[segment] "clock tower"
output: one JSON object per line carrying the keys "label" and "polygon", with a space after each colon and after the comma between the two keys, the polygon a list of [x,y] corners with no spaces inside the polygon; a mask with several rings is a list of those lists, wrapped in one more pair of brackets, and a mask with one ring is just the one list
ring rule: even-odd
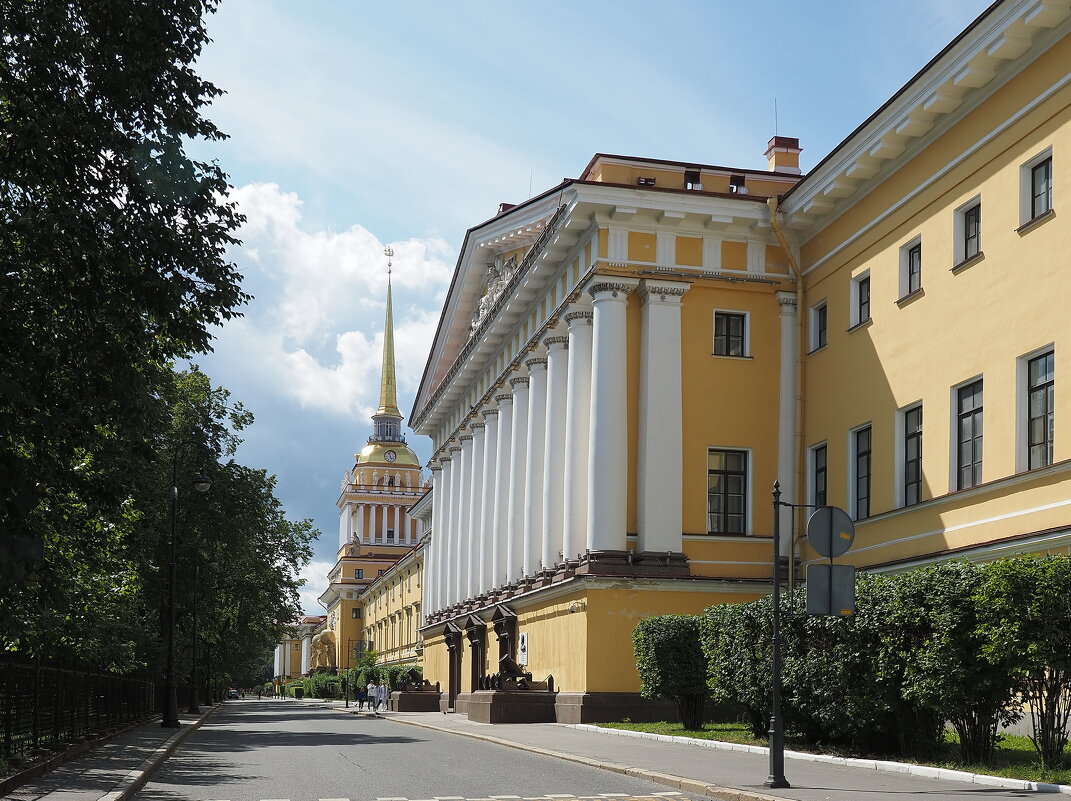
{"label": "clock tower", "polygon": [[360,606],[357,600],[365,589],[417,545],[423,534],[423,522],[408,515],[409,510],[427,491],[417,456],[407,444],[402,431],[402,417],[397,404],[390,261],[393,251],[387,248],[388,278],[379,405],[372,417],[372,431],[365,446],[355,455],[353,466],[344,474],[337,504],[339,511],[338,561],[328,576],[329,588],[319,599],[327,611],[327,628],[331,630],[337,654],[337,666],[342,669],[350,665],[355,649],[370,647],[364,633]]}

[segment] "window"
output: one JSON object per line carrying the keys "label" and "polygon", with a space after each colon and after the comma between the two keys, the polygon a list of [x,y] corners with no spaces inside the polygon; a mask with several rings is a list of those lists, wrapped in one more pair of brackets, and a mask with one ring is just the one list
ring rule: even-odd
{"label": "window", "polygon": [[710,449],[708,453],[708,531],[712,534],[742,534],[746,533],[747,513],[747,479],[748,455],[746,451],[734,450]]}
{"label": "window", "polygon": [[689,190],[701,191],[703,188],[701,181],[701,174],[699,170],[685,170],[685,188]]}
{"label": "window", "polygon": [[922,405],[903,411],[903,447],[904,451],[903,472],[903,501],[905,506],[917,504],[922,498]]}
{"label": "window", "polygon": [[1037,218],[1051,210],[1052,204],[1051,157],[1031,168],[1031,219]]}
{"label": "window", "polygon": [[860,325],[870,320],[870,279],[869,270],[851,279],[851,327]]}
{"label": "window", "polygon": [[388,528],[386,537],[387,541],[393,541],[394,539],[394,531],[393,529],[389,529]]}
{"label": "window", "polygon": [[871,482],[871,459],[872,433],[869,425],[852,432],[852,509],[854,519],[863,519],[870,516]]}
{"label": "window", "polygon": [[351,615],[352,619],[361,619],[361,607],[354,607],[351,611]]}
{"label": "window", "polygon": [[982,252],[980,236],[981,216],[981,206],[980,197],[975,197],[955,211],[955,266],[979,256]]}
{"label": "window", "polygon": [[812,503],[819,506],[827,504],[827,446],[823,444],[811,449],[811,473]]}
{"label": "window", "polygon": [[1021,166],[1020,171],[1020,222],[1023,227],[1050,212],[1053,207],[1052,153],[1051,146]]}
{"label": "window", "polygon": [[921,262],[922,256],[921,237],[917,238],[900,248],[900,299],[905,298],[921,290]]}
{"label": "window", "polygon": [[740,357],[747,356],[747,317],[746,313],[715,311],[714,316],[714,354],[721,356],[731,356]]}
{"label": "window", "polygon": [[377,573],[377,577],[379,577],[383,576],[386,571],[384,570],[378,570]]}
{"label": "window", "polygon": [[827,342],[827,309],[826,302],[824,301],[810,309],[810,350],[814,351],[826,346]]}
{"label": "window", "polygon": [[1028,470],[1053,464],[1054,424],[1054,353],[1050,351],[1028,361],[1028,421],[1027,426]]}
{"label": "window", "polygon": [[357,568],[354,571],[354,579],[364,579],[364,573],[363,569]]}
{"label": "window", "polygon": [[982,418],[983,411],[982,398],[982,380],[980,379],[959,388],[956,392],[957,470],[957,488],[964,489],[976,486],[982,482],[982,443],[983,439]]}

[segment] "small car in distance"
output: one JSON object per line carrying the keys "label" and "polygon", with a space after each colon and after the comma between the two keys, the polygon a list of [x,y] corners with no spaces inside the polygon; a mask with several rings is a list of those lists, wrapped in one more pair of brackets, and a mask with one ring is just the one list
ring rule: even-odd
{"label": "small car in distance", "polygon": [[239,699],[239,693],[237,689],[231,688],[227,690],[227,700],[235,700]]}

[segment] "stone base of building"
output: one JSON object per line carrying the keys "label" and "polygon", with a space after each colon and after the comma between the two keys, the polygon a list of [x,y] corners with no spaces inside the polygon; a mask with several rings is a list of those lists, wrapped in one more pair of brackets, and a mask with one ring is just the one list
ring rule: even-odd
{"label": "stone base of building", "polygon": [[555,722],[572,724],[583,723],[617,722],[627,718],[633,722],[676,721],[680,718],[672,701],[645,699],[637,693],[592,692],[570,692],[558,691],[555,703]]}
{"label": "stone base of building", "polygon": [[[538,691],[515,691],[485,690],[466,694],[465,710],[470,720],[483,723],[556,723],[555,710],[555,693]],[[457,699],[460,705],[462,696]]]}
{"label": "stone base of building", "polygon": [[391,693],[388,705],[389,710],[397,712],[440,712],[440,697],[443,693],[431,691],[396,691]]}
{"label": "stone base of building", "polygon": [[639,577],[646,576],[667,577],[690,576],[688,560],[684,553],[664,552],[601,551],[593,551],[581,556],[574,566],[569,566],[570,574],[583,575],[587,574],[612,575]]}

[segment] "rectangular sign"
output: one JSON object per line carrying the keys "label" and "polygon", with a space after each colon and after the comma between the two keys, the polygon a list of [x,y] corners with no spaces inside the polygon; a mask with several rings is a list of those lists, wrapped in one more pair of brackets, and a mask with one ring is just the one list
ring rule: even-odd
{"label": "rectangular sign", "polygon": [[519,665],[526,666],[528,663],[528,636],[527,632],[520,632],[518,636],[517,663]]}
{"label": "rectangular sign", "polygon": [[855,567],[850,565],[817,564],[808,565],[806,579],[807,599],[806,610],[808,614],[844,617],[852,616],[855,612]]}

